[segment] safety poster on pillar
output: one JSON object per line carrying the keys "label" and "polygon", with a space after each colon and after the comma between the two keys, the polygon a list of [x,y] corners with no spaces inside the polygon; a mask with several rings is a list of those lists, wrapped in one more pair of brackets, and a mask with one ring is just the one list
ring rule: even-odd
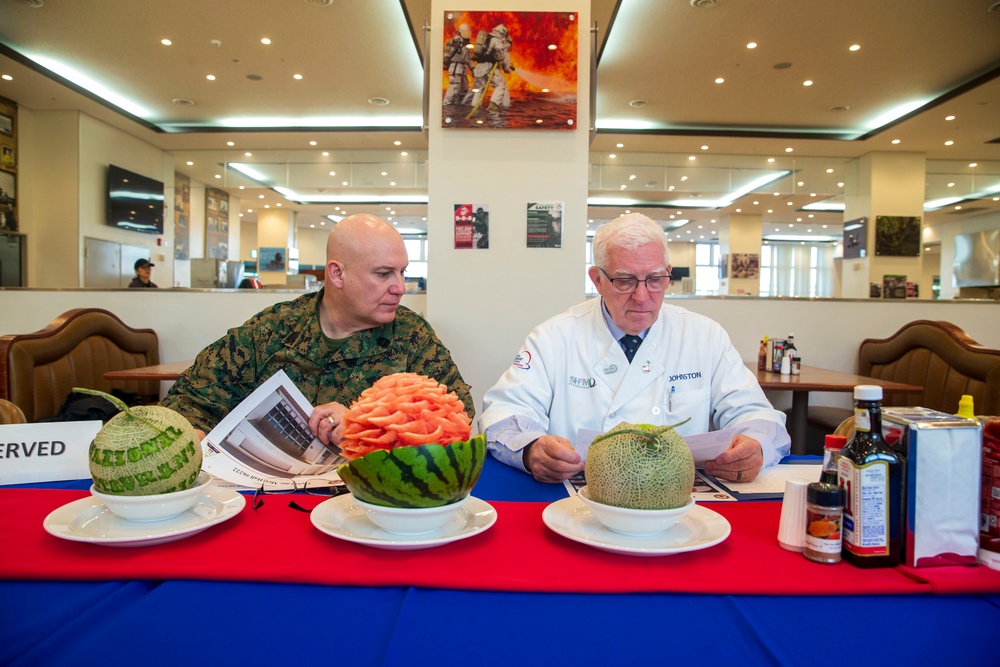
{"label": "safety poster on pillar", "polygon": [[572,12],[446,11],[444,17],[442,91],[442,127],[458,128],[533,129],[570,130],[576,129],[578,89],[578,15]]}
{"label": "safety poster on pillar", "polygon": [[540,203],[528,203],[526,220],[527,234],[527,248],[560,248],[561,244],[564,204],[563,202],[544,202]]}
{"label": "safety poster on pillar", "polygon": [[489,249],[489,206],[485,204],[454,204],[454,249]]}

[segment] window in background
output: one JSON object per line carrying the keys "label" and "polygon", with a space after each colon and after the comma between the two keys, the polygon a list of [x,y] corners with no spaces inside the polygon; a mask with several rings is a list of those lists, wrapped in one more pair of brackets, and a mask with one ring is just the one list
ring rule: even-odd
{"label": "window in background", "polygon": [[695,247],[695,295],[718,295],[720,287],[720,278],[719,269],[721,261],[721,256],[718,243],[697,243]]}
{"label": "window in background", "polygon": [[427,250],[428,244],[426,235],[403,235],[404,244],[408,255],[409,263],[405,273],[406,278],[427,278]]}
{"label": "window in background", "polygon": [[833,244],[825,243],[807,244],[803,242],[795,243],[771,242],[762,246],[760,290],[761,296],[814,297],[833,297]]}

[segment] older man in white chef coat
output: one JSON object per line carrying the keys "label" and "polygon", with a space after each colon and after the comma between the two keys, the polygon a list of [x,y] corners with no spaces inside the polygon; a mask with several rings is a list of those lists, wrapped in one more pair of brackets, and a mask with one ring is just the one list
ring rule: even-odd
{"label": "older man in white chef coat", "polygon": [[585,463],[573,444],[586,445],[594,433],[604,433],[621,422],[675,425],[689,419],[677,429],[683,436],[730,428],[735,432],[727,450],[704,466],[709,473],[726,480],[744,482],[754,479],[763,466],[773,465],[788,453],[790,444],[783,413],[774,409],[734,348],[726,331],[715,321],[664,302],[663,293],[669,283],[670,263],[666,235],[658,224],[642,214],[628,214],[599,228],[594,238],[594,265],[588,273],[601,297],[579,304],[539,325],[529,335],[511,366],[485,395],[480,422],[492,454],[501,461],[531,473],[538,481],[559,482],[582,470]]}

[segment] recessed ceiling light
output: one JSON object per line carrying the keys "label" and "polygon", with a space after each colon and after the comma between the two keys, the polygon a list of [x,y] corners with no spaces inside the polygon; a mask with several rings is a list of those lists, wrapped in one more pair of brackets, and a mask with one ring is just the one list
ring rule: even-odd
{"label": "recessed ceiling light", "polygon": [[945,142],[944,141],[944,145],[949,146],[953,145],[955,141],[949,140]]}
{"label": "recessed ceiling light", "polygon": [[946,122],[947,121],[951,121],[955,119],[957,117],[954,115],[949,115],[945,117]]}
{"label": "recessed ceiling light", "polygon": [[696,156],[692,156],[694,155],[688,157],[689,161],[693,161],[696,160]]}
{"label": "recessed ceiling light", "polygon": [[262,44],[266,45],[270,45],[271,43],[271,39],[266,37],[265,37],[260,40]]}
{"label": "recessed ceiling light", "polygon": [[0,75],[0,78],[7,81],[12,81],[13,79],[12,75],[6,74],[2,74],[4,75]]}
{"label": "recessed ceiling light", "polygon": [[252,152],[245,152],[244,155],[246,157],[252,157]]}
{"label": "recessed ceiling light", "polygon": [[192,106],[196,103],[192,100],[184,98],[174,98],[172,101],[173,104],[178,105],[183,105]]}
{"label": "recessed ceiling light", "polygon": [[189,166],[193,166],[193,161],[188,161],[185,163]]}
{"label": "recessed ceiling light", "polygon": [[374,97],[367,100],[369,104],[379,106],[384,106],[390,104],[390,102],[387,98],[381,97]]}
{"label": "recessed ceiling light", "polygon": [[900,140],[898,139],[894,139],[890,142],[894,145],[898,145],[900,142]]}
{"label": "recessed ceiling light", "polygon": [[231,147],[235,145],[236,144],[232,141],[228,141],[227,140],[226,145]]}
{"label": "recessed ceiling light", "polygon": [[623,148],[624,146],[624,144],[623,143],[619,143],[615,145],[617,146],[615,147],[619,148]]}
{"label": "recessed ceiling light", "polygon": [[629,106],[634,108],[638,108],[647,106],[647,101],[638,99],[627,102]]}
{"label": "recessed ceiling light", "polygon": [[172,41],[169,39],[165,38],[160,41],[162,45],[167,46],[168,46],[172,45]]}
{"label": "recessed ceiling light", "polygon": [[794,149],[791,147],[787,147],[785,150],[786,154],[787,153],[793,152]]}
{"label": "recessed ceiling light", "polygon": [[331,176],[336,176],[336,172],[334,171],[330,171],[329,174]]}
{"label": "recessed ceiling light", "polygon": [[972,163],[970,163],[969,166],[970,168],[974,168],[978,166],[978,164],[974,162]]}
{"label": "recessed ceiling light", "polygon": [[309,140],[309,145],[312,146],[313,146],[317,145],[317,141],[313,140],[311,140],[310,142]]}
{"label": "recessed ceiling light", "polygon": [[715,80],[715,83],[720,84],[724,83],[725,79],[721,77],[717,77]]}
{"label": "recessed ceiling light", "polygon": [[701,150],[708,150],[709,148],[710,147],[706,145],[702,145],[701,148]]}
{"label": "recessed ceiling light", "polygon": [[948,186],[950,188],[955,186],[955,183],[953,182],[951,182],[947,184],[947,188]]}
{"label": "recessed ceiling light", "polygon": [[780,70],[789,68],[793,65],[792,64],[788,62],[779,62],[781,63],[776,63],[772,68]]}
{"label": "recessed ceiling light", "polygon": [[551,44],[547,46],[548,50],[557,50],[557,45],[553,44]]}
{"label": "recessed ceiling light", "polygon": [[328,151],[324,151],[320,154],[324,157],[328,157],[329,156],[329,152]]}
{"label": "recessed ceiling light", "polygon": [[212,81],[216,80],[216,76],[212,74],[208,74],[206,77],[206,79]]}
{"label": "recessed ceiling light", "polygon": [[382,171],[381,174],[381,176],[387,176],[387,172],[386,171]]}
{"label": "recessed ceiling light", "polygon": [[609,154],[609,158],[611,159],[615,159],[617,157],[616,154],[612,153],[613,154]]}
{"label": "recessed ceiling light", "polygon": [[303,78],[304,77],[300,74],[296,73],[297,74],[293,74],[293,79],[298,80],[302,80]]}
{"label": "recessed ceiling light", "polygon": [[393,142],[395,146],[399,146],[401,145],[401,141],[397,140]]}
{"label": "recessed ceiling light", "polygon": [[854,52],[858,51],[861,47],[857,44],[854,44],[849,47],[849,51]]}
{"label": "recessed ceiling light", "polygon": [[757,47],[757,43],[755,42],[749,42],[746,46],[746,48],[750,49],[754,49]]}
{"label": "recessed ceiling light", "polygon": [[808,87],[813,85],[813,81],[811,80],[805,80],[803,83],[804,86]]}
{"label": "recessed ceiling light", "polygon": [[216,174],[213,176],[217,179],[221,179],[221,174]]}
{"label": "recessed ceiling light", "polygon": [[406,151],[401,151],[400,155],[406,157],[404,156],[408,156],[408,152]]}
{"label": "recessed ceiling light", "polygon": [[826,168],[826,173],[833,173],[834,170],[832,168],[828,168],[827,170]]}

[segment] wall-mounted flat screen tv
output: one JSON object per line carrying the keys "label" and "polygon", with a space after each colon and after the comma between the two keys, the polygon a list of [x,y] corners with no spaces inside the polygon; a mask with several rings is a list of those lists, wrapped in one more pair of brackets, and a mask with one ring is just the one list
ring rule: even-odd
{"label": "wall-mounted flat screen tv", "polygon": [[107,202],[108,224],[133,231],[157,234],[162,234],[164,227],[164,184],[154,179],[143,176],[114,165],[109,165],[107,184]]}

